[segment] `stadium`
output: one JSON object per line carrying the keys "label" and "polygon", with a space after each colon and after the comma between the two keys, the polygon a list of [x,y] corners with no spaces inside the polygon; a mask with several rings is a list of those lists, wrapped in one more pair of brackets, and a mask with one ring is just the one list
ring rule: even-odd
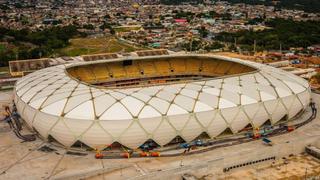
{"label": "stadium", "polygon": [[39,134],[44,140],[56,142],[66,147],[71,147],[80,142],[92,148],[103,149],[116,142],[131,149],[136,149],[148,141],[153,141],[160,146],[164,146],[170,143],[178,137],[186,142],[192,142],[204,134],[211,138],[215,138],[226,132],[237,134],[247,127],[258,128],[266,123],[274,124],[291,119],[303,112],[310,102],[310,90],[308,82],[301,78],[284,71],[265,65],[233,58],[210,55],[194,55],[171,55],[136,57],[125,57],[87,62],[72,63],[50,67],[28,74],[17,82],[14,91],[14,99],[18,112],[29,127]]}

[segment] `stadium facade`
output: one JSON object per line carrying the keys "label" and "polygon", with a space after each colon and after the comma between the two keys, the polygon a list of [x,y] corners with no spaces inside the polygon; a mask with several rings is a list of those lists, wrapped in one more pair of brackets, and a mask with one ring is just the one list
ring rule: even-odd
{"label": "stadium facade", "polygon": [[233,133],[237,133],[249,125],[259,127],[269,120],[273,124],[284,119],[288,120],[294,117],[308,106],[310,99],[310,90],[308,82],[301,78],[279,69],[265,65],[233,58],[218,56],[196,55],[165,55],[160,56],[123,58],[54,66],[37,71],[22,78],[16,83],[14,100],[19,113],[26,123],[45,139],[53,138],[63,145],[69,147],[79,141],[93,148],[101,149],[115,142],[134,149],[151,139],[160,145],[165,145],[178,136],[189,142],[195,139],[205,131],[212,138],[216,137],[229,128]]}

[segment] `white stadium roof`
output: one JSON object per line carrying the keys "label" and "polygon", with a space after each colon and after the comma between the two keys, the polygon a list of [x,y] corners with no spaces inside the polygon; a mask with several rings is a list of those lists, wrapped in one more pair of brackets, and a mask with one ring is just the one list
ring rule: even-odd
{"label": "white stadium roof", "polygon": [[218,136],[228,127],[235,133],[241,130],[249,124],[258,127],[268,120],[274,123],[278,121],[286,115],[290,118],[294,116],[308,105],[310,98],[309,84],[301,78],[279,69],[252,62],[218,56],[209,56],[214,58],[237,62],[254,67],[259,70],[250,73],[233,76],[220,77],[184,83],[151,86],[147,87],[115,88],[111,89],[97,87],[86,84],[68,76],[65,70],[69,65],[61,65],[39,70],[24,77],[17,82],[15,89],[15,101],[18,111],[29,126],[34,128],[42,137],[46,138],[50,135],[62,144],[68,147],[78,140],[94,148],[101,148],[116,141],[130,148],[137,148],[147,140],[152,139],[160,145],[166,144],[178,135],[187,141],[193,140],[203,132],[207,133],[212,137]]}

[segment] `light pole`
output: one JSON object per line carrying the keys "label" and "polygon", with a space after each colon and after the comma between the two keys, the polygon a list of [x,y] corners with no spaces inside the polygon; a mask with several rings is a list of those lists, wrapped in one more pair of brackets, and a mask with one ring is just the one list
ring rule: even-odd
{"label": "light pole", "polygon": [[256,40],[254,40],[254,51],[253,49],[254,52],[254,56],[256,53]]}
{"label": "light pole", "polygon": [[123,175],[122,168],[122,164],[121,163],[120,168],[121,178]]}
{"label": "light pole", "polygon": [[307,172],[308,168],[306,166],[305,171],[305,180],[307,179]]}
{"label": "light pole", "polygon": [[186,154],[186,149],[181,155],[180,167],[184,166],[183,165],[183,157],[185,152]]}

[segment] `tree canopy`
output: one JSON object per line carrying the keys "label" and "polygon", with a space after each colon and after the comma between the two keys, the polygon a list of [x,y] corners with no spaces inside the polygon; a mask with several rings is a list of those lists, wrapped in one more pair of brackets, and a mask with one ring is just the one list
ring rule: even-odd
{"label": "tree canopy", "polygon": [[247,30],[241,31],[234,33],[228,33],[226,32],[220,33],[216,36],[216,40],[233,43],[236,39],[237,45],[242,45],[245,47],[252,47],[255,41],[258,48],[262,50],[270,50],[279,49],[281,44],[283,49],[288,49],[291,47],[307,47],[311,45],[320,43],[320,22],[316,21],[312,21],[298,22],[290,20],[279,19],[275,19],[266,22],[267,27],[268,25],[272,29],[267,29],[260,31]]}
{"label": "tree canopy", "polygon": [[48,29],[36,31],[34,32],[27,29],[18,30],[14,30],[3,27],[0,27],[0,41],[7,41],[12,47],[0,52],[0,66],[7,65],[8,61],[18,58],[19,59],[39,58],[51,55],[57,49],[63,48],[69,44],[69,39],[73,37],[82,35],[82,33],[78,32],[76,26],[70,26],[60,27],[53,27]]}

